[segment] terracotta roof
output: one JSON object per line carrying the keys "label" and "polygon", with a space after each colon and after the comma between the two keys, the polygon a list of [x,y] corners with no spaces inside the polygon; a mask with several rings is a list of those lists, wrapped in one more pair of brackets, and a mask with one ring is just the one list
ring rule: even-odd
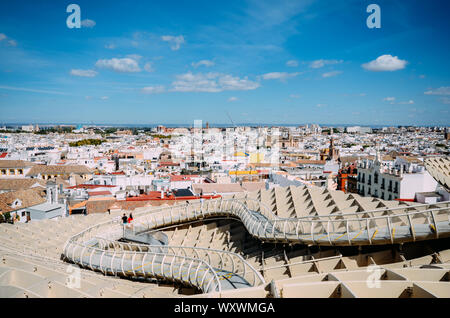
{"label": "terracotta roof", "polygon": [[24,168],[34,166],[35,164],[33,163],[21,160],[0,160],[0,168]]}
{"label": "terracotta roof", "polygon": [[[70,186],[70,185],[67,179],[63,179],[62,177],[58,176],[55,178],[50,178],[49,181],[53,181],[54,182],[59,186],[61,183],[63,186],[63,188],[66,188]],[[76,177],[80,178],[80,177],[76,175]],[[38,179],[33,179],[36,180]]]}
{"label": "terracotta roof", "polygon": [[220,193],[243,192],[244,190],[241,186],[240,184],[234,183],[227,184],[209,183],[210,184],[205,183],[203,184],[193,184],[193,189],[195,193],[201,193],[202,189],[204,193],[211,193],[215,192]]}
{"label": "terracotta roof", "polygon": [[0,201],[0,214],[1,214],[12,211],[12,209],[5,203]]}
{"label": "terracotta roof", "polygon": [[170,176],[170,180],[171,182],[182,181],[190,181],[193,179],[191,178],[196,178],[201,177],[198,175],[172,175]]}
{"label": "terracotta roof", "polygon": [[242,182],[242,188],[246,191],[252,192],[253,191],[258,191],[266,188],[265,182]]}
{"label": "terracotta roof", "polygon": [[162,166],[177,166],[181,165],[179,163],[171,162],[160,162],[159,165]]}
{"label": "terracotta roof", "polygon": [[90,170],[87,166],[81,165],[61,165],[63,166],[57,165],[34,165],[30,170],[27,175],[28,176],[35,176],[39,174],[64,174],[69,175],[73,173],[74,174],[88,174],[92,173],[91,168]]}
{"label": "terracotta roof", "polygon": [[[382,155],[381,158],[382,161],[393,161],[396,159],[393,156],[389,155]],[[375,160],[376,156],[368,155],[370,156],[364,157],[366,158],[362,157],[361,159],[364,159]]]}
{"label": "terracotta roof", "polygon": [[94,213],[98,213],[107,212],[108,209],[115,203],[115,199],[113,198],[114,199],[104,200],[88,200],[86,204],[86,209],[88,214]]}
{"label": "terracotta roof", "polygon": [[[157,203],[158,201],[117,201],[116,204],[123,210],[133,210],[137,208],[143,207],[147,207],[157,205],[161,205]],[[170,203],[167,201],[159,201],[162,202],[161,204]]]}
{"label": "terracotta roof", "polygon": [[37,184],[43,187],[45,187],[45,181],[36,179],[23,178],[19,179],[9,178],[7,179],[0,179],[0,190],[15,191],[19,190],[28,189]]}
{"label": "terracotta roof", "polygon": [[91,191],[90,193],[89,191],[89,196],[110,196],[113,194],[109,191]]}
{"label": "terracotta roof", "polygon": [[78,184],[80,185],[72,186],[68,187],[68,189],[88,189],[105,188],[113,188],[118,186],[112,185],[105,185],[87,184]]}
{"label": "terracotta roof", "polygon": [[401,159],[402,159],[407,161],[411,163],[421,163],[423,162],[416,157],[402,156],[400,156],[396,158]]}
{"label": "terracotta roof", "polygon": [[326,164],[326,161],[324,160],[316,160],[304,159],[300,159],[302,160],[297,160],[296,163],[299,164],[313,164],[322,165]]}
{"label": "terracotta roof", "polygon": [[[32,189],[21,190],[12,192],[8,192],[0,194],[0,201],[1,205],[2,213],[14,211],[20,209],[26,208],[40,204],[46,202],[45,193],[44,189],[38,188],[30,188]],[[18,198],[23,204],[19,207],[15,208],[11,208],[10,205],[15,202]]]}

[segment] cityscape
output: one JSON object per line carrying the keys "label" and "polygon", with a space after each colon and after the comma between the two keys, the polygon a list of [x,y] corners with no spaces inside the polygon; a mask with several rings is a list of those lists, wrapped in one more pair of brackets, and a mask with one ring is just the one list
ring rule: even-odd
{"label": "cityscape", "polygon": [[[191,4],[175,2],[178,7],[170,14],[171,6],[158,1],[130,5],[81,2],[58,5],[26,1],[0,3],[0,175],[0,298],[138,298],[173,299],[167,310],[178,313],[248,312],[281,312],[270,300],[281,298],[450,298],[450,191],[449,40],[450,24],[439,8],[448,4],[440,1],[345,1],[331,4],[316,0],[271,2],[250,0],[219,5],[206,2]],[[199,299],[239,299],[229,307],[196,305]],[[26,34],[36,22],[30,15],[38,7],[47,21],[37,27],[33,38]],[[109,22],[121,12],[126,12],[119,25]],[[338,13],[348,20],[347,24],[330,17]],[[23,21],[23,31],[16,30],[16,21]],[[342,32],[352,31],[353,37],[342,37]],[[246,299],[258,299],[260,303],[245,303]]]}

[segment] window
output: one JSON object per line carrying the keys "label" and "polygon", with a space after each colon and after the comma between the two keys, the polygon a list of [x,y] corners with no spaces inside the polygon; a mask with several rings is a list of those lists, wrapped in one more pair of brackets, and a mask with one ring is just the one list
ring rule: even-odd
{"label": "window", "polygon": [[6,175],[6,169],[2,169],[1,172],[2,175]]}
{"label": "window", "polygon": [[374,176],[374,184],[378,184],[378,173],[375,173]]}
{"label": "window", "polygon": [[10,175],[15,175],[15,170],[14,169],[10,169],[9,171]]}
{"label": "window", "polygon": [[394,188],[394,193],[398,193],[399,191],[398,187],[398,183],[396,180]]}

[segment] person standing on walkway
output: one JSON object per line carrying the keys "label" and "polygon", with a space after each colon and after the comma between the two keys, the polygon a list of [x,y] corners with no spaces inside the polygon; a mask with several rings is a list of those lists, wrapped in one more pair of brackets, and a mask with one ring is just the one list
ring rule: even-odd
{"label": "person standing on walkway", "polygon": [[124,213],[122,217],[123,226],[124,224],[125,226],[128,222],[128,219],[125,213]]}

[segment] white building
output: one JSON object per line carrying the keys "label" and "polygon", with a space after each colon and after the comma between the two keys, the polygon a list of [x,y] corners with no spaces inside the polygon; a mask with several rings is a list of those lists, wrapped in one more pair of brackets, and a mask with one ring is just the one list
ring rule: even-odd
{"label": "white building", "polygon": [[362,133],[360,134],[367,133],[371,133],[372,131],[373,130],[369,127],[353,126],[351,127],[347,127],[346,129],[347,133]]}
{"label": "white building", "polygon": [[437,182],[425,169],[419,159],[407,157],[398,157],[393,161],[383,163],[378,152],[375,161],[366,160],[360,163],[358,167],[358,181],[357,185],[358,193],[364,196],[370,196],[380,198],[386,200],[394,200],[396,199],[412,201],[416,198],[416,193],[427,192],[434,192],[437,186]]}

